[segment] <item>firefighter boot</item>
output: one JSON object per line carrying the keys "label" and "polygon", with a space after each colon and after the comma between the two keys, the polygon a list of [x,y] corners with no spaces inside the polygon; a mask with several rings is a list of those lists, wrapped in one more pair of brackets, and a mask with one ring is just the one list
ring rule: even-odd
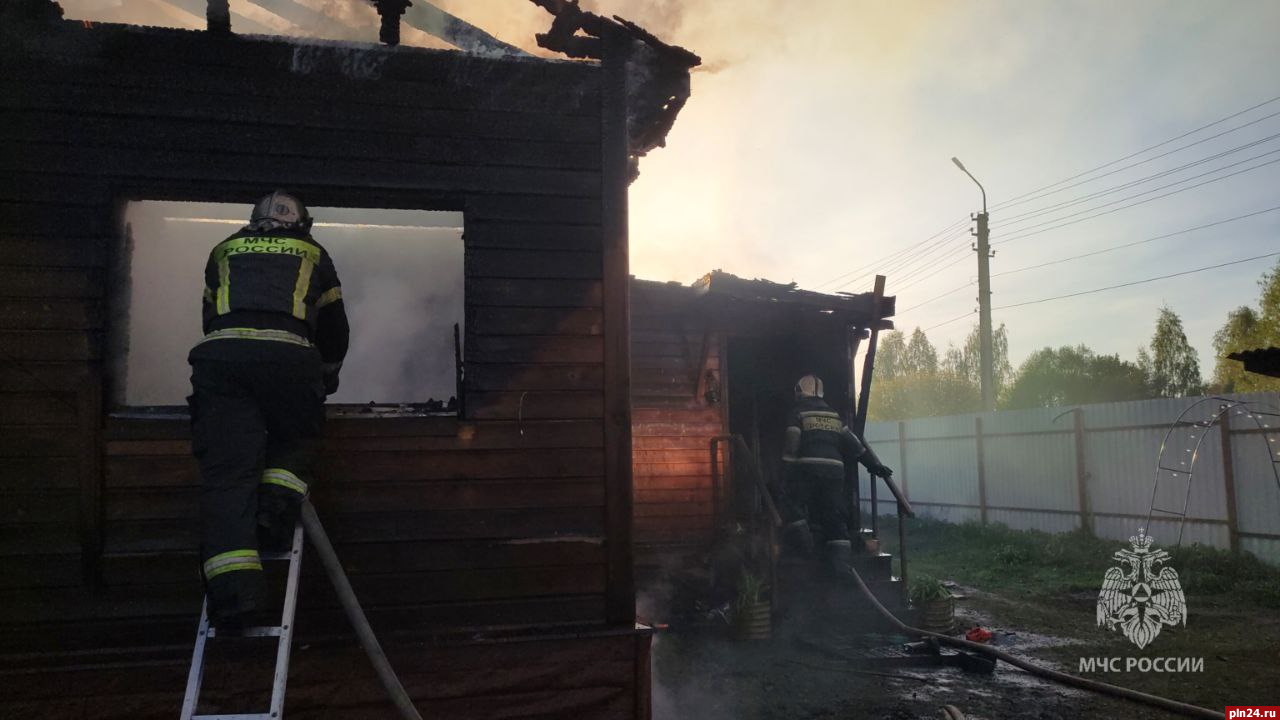
{"label": "firefighter boot", "polygon": [[843,539],[839,540],[828,541],[825,545],[824,559],[828,573],[833,578],[844,578],[850,575],[849,569],[852,561],[852,544],[850,540]]}
{"label": "firefighter boot", "polygon": [[806,520],[800,519],[789,523],[782,530],[783,547],[792,554],[804,557],[812,555],[814,548],[812,533]]}

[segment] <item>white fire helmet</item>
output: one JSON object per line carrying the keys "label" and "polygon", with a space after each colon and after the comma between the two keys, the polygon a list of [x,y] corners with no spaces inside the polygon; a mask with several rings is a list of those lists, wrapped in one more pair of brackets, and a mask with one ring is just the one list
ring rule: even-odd
{"label": "white fire helmet", "polygon": [[796,383],[795,388],[795,394],[797,398],[802,397],[823,397],[823,382],[819,377],[813,374],[807,374],[799,379]]}
{"label": "white fire helmet", "polygon": [[259,200],[254,206],[250,220],[250,226],[258,230],[264,230],[278,228],[300,229],[309,232],[313,222],[304,204],[295,197],[283,191],[277,190]]}

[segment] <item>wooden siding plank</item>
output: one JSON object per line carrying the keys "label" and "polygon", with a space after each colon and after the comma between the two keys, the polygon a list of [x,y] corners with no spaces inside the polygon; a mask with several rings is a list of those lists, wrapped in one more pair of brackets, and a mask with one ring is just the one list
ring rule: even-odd
{"label": "wooden siding plank", "polygon": [[[419,124],[415,130],[352,132],[352,128],[292,126],[284,133],[280,127],[260,122],[221,122],[224,133],[210,133],[210,119],[116,114],[131,107],[108,112],[88,112],[83,108],[47,111],[0,109],[0,139],[53,143],[67,142],[66,127],[71,124],[80,129],[83,145],[122,148],[152,152],[186,151],[196,145],[205,151],[237,156],[257,154],[266,149],[272,155],[309,156],[319,147],[330,157],[372,160],[400,160],[418,158],[436,165],[460,165],[599,170],[598,144],[568,134],[555,141],[509,138],[514,129],[497,130],[498,137],[486,137],[485,128],[464,128],[453,122],[441,125]],[[451,132],[462,137],[438,134]]]}
{"label": "wooden siding plank", "polygon": [[229,182],[270,187],[273,183],[306,188],[321,176],[329,183],[356,186],[368,191],[373,189],[505,194],[523,196],[516,202],[529,203],[528,196],[546,196],[553,206],[574,207],[570,198],[594,196],[600,182],[598,173],[587,171],[435,164],[404,155],[398,160],[376,160],[287,156],[261,152],[241,156],[199,149],[138,152],[128,148],[109,148],[0,140],[0,193],[5,197],[20,197],[13,191],[59,175],[73,181],[145,179],[150,182],[180,181],[210,184]]}
{"label": "wooden siding plank", "polygon": [[603,395],[597,391],[523,391],[519,392],[472,392],[467,395],[467,415],[475,420],[494,419],[562,419],[599,418],[603,416],[604,402]]}
{"label": "wooden siding plank", "polygon": [[94,334],[83,332],[28,331],[16,332],[10,331],[0,331],[0,346],[4,347],[11,362],[16,361],[54,361],[95,360],[99,358],[101,350],[99,338]]}
{"label": "wooden siding plank", "polygon": [[[469,422],[457,424],[456,434],[427,436],[395,431],[400,418],[373,418],[357,421],[330,419],[326,426],[325,454],[383,451],[428,452],[455,450],[470,451],[601,447],[599,420],[532,421],[523,423],[500,421]],[[106,445],[106,455],[175,455],[190,456],[190,428],[185,417],[163,422],[138,422],[110,416],[105,433],[109,439]]]}
{"label": "wooden siding plank", "polygon": [[[391,512],[422,510],[460,510],[567,507],[600,507],[603,503],[603,491],[599,477],[567,481],[555,479],[522,478],[517,481],[443,481],[426,484],[417,482],[370,482],[349,486],[317,485],[312,488],[319,504],[341,509],[345,513]],[[147,488],[109,487],[105,497],[104,516],[110,522],[182,519],[198,517],[200,488],[194,484],[179,487]],[[6,517],[0,512],[0,521]]]}
{"label": "wooden siding plank", "polygon": [[[77,415],[76,405],[71,396],[63,393],[53,394],[46,392],[19,392],[15,393],[0,393],[0,425],[22,425],[69,426],[74,425]],[[33,390],[41,390],[37,386]],[[29,382],[28,387],[34,384]]]}
{"label": "wooden siding plank", "polygon": [[[0,266],[0,296],[12,298],[63,298],[88,299],[101,297],[105,289],[101,272],[95,269],[13,268]],[[4,264],[2,252],[0,253],[0,265]]]}
{"label": "wooden siding plank", "polygon": [[78,486],[79,480],[77,472],[76,459],[68,457],[0,457],[0,489],[7,491],[26,491],[53,492],[75,490]]}
{"label": "wooden siding plank", "polygon": [[513,364],[484,364],[477,363],[466,366],[467,388],[479,391],[553,390],[601,390],[603,383],[603,368],[597,364],[567,365]]}
{"label": "wooden siding plank", "polygon": [[598,308],[601,304],[601,284],[597,281],[567,280],[554,281],[527,279],[498,279],[474,278],[467,282],[467,305],[475,306],[527,307]]}
{"label": "wooden siding plank", "polygon": [[[423,453],[407,452],[339,452],[326,454],[316,470],[319,485],[374,482],[395,482],[449,480],[481,480],[536,477],[557,478],[581,477],[590,478],[599,477],[603,471],[603,455],[600,449],[545,449],[482,452],[448,451]],[[195,486],[200,481],[194,458],[182,455],[160,456],[130,456],[108,455],[105,461],[105,480],[107,488]]]}
{"label": "wooden siding plank", "polygon": [[0,302],[0,329],[7,330],[23,329],[42,330],[83,330],[100,328],[102,324],[102,314],[100,305],[93,301],[56,299],[48,297],[31,299],[9,297]]}
{"label": "wooden siding plank", "polygon": [[467,253],[467,272],[469,277],[510,278],[593,279],[601,278],[601,255],[597,252],[573,252],[569,251],[497,249],[469,249]]}
{"label": "wooden siding plank", "polygon": [[[15,58],[9,63],[14,80],[36,73],[48,84],[107,85],[118,92],[144,92],[159,86],[201,95],[207,104],[245,104],[246,97],[259,97],[278,108],[321,99],[356,101],[364,98],[369,114],[381,114],[396,108],[463,110],[474,108],[503,112],[528,112],[540,115],[599,118],[598,92],[593,66],[577,63],[511,63],[456,52],[447,57],[385,53],[389,50],[373,43],[361,49],[235,37],[230,44],[190,33],[179,41],[156,36],[153,28],[146,38],[116,43],[108,64],[89,57],[88,62],[75,62],[69,54],[53,54],[38,58]],[[289,80],[266,87],[254,80],[266,71]],[[126,62],[133,73],[111,73]],[[184,70],[183,65],[197,65],[199,72]],[[52,44],[38,49],[57,53]]]}
{"label": "wooden siding plank", "polygon": [[515,363],[570,364],[601,363],[604,359],[603,342],[601,336],[480,336],[467,339],[464,352],[466,363]]}
{"label": "wooden siding plank", "polygon": [[586,252],[598,252],[601,242],[601,230],[598,226],[581,225],[532,224],[484,221],[469,217],[466,221],[465,237],[468,248],[480,249],[497,248],[555,250]]}
{"label": "wooden siding plank", "polygon": [[[48,273],[57,268],[75,268],[96,269],[104,265],[107,246],[111,238],[107,236],[97,237],[79,237],[63,235],[35,238],[18,235],[13,226],[0,227],[0,265],[7,266],[4,272],[16,272],[15,267],[28,268],[38,268],[33,272]],[[80,270],[90,277],[93,277],[87,270]]]}
{"label": "wooden siding plank", "polygon": [[535,308],[513,307],[480,307],[470,306],[467,313],[466,326],[468,332],[476,335],[602,335],[602,318],[599,310],[592,308]]}
{"label": "wooden siding plank", "polygon": [[17,426],[8,426],[0,425],[0,458],[72,457],[78,452],[78,439],[63,427]]}
{"label": "wooden siding plank", "polygon": [[[573,536],[602,536],[604,528],[602,512],[596,508],[513,509],[416,511],[409,513],[381,513],[335,514],[325,518],[326,528],[335,543],[438,541],[465,539],[525,539]],[[105,532],[105,551],[114,553],[159,552],[195,549],[199,545],[198,526],[184,519],[108,523]]]}

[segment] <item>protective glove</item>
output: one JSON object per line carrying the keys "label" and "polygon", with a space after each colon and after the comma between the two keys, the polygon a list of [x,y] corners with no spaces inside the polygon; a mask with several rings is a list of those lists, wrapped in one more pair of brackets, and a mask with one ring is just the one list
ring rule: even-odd
{"label": "protective glove", "polygon": [[873,476],[877,476],[886,479],[891,479],[893,474],[892,469],[882,464],[877,464],[868,468],[868,472]]}
{"label": "protective glove", "polygon": [[339,372],[343,363],[340,362],[336,363],[325,363],[323,367],[323,382],[326,396],[334,394],[337,390],[339,386]]}

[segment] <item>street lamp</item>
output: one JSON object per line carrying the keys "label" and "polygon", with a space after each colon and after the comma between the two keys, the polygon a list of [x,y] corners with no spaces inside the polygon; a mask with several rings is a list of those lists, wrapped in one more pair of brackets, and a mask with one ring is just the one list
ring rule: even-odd
{"label": "street lamp", "polygon": [[963,172],[971,178],[980,189],[982,193],[983,203],[983,214],[987,213],[985,190],[981,184],[967,169],[961,161],[957,157],[953,156],[951,159],[954,164]]}
{"label": "street lamp", "polygon": [[993,411],[995,406],[991,301],[989,262],[990,257],[988,216],[985,189],[981,184],[957,157],[952,156],[952,161],[956,166],[978,185],[982,193],[983,210],[975,217],[977,228],[977,243],[975,247],[978,257],[979,312],[980,316],[980,375],[982,410]]}

